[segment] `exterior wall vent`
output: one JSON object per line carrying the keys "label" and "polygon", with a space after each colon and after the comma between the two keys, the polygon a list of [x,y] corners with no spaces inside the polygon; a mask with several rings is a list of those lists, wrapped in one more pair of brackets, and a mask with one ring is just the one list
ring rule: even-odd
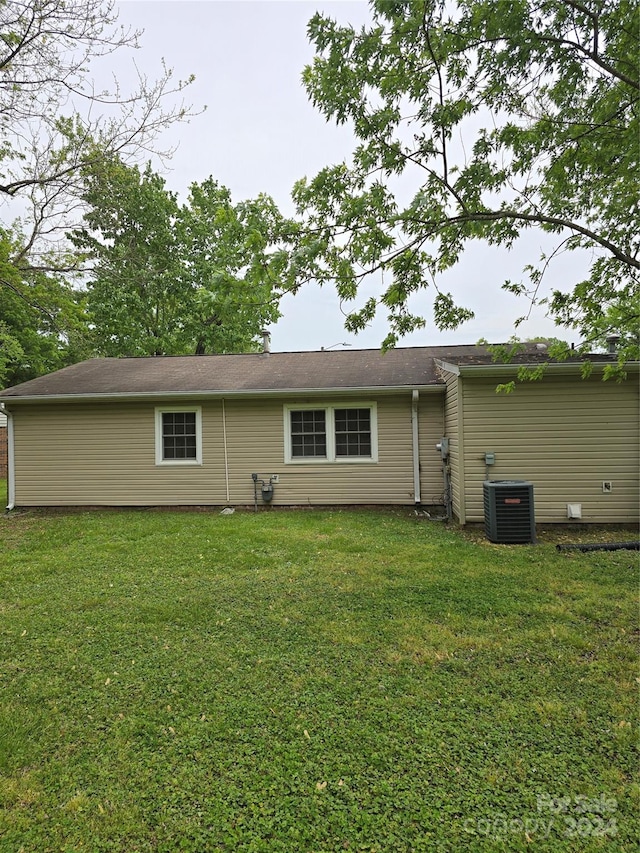
{"label": "exterior wall vent", "polygon": [[485,531],[487,538],[492,542],[502,544],[513,544],[536,543],[533,484],[527,481],[509,480],[487,481],[483,482]]}

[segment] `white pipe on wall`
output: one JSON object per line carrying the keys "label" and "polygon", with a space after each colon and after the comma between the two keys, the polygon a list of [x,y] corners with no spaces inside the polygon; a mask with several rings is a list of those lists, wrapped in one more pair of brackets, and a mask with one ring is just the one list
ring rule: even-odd
{"label": "white pipe on wall", "polygon": [[229,470],[228,463],[227,440],[226,423],[226,417],[225,400],[223,397],[222,402],[222,415],[223,437],[225,472],[226,496],[226,503],[229,504],[230,502]]}
{"label": "white pipe on wall", "polygon": [[0,411],[7,416],[7,484],[8,500],[6,510],[11,511],[15,506],[15,477],[14,454],[14,430],[12,413],[5,408],[4,404],[0,404]]}
{"label": "white pipe on wall", "polygon": [[420,473],[419,442],[419,392],[415,388],[412,392],[412,439],[413,461],[414,498],[415,504],[421,504]]}

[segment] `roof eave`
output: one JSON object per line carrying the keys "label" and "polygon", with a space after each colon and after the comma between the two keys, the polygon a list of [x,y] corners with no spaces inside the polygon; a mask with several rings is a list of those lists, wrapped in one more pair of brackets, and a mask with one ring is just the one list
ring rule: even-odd
{"label": "roof eave", "polygon": [[439,382],[432,384],[413,384],[393,386],[368,386],[270,389],[200,391],[196,390],[182,391],[116,392],[94,393],[10,395],[3,395],[0,391],[0,404],[51,402],[106,402],[120,400],[133,401],[142,400],[146,401],[176,399],[266,398],[299,396],[303,397],[314,396],[337,396],[369,394],[384,395],[403,393],[410,393],[414,390],[430,393],[442,393],[445,389],[444,383]]}
{"label": "roof eave", "polygon": [[[541,362],[482,364],[467,364],[457,365],[437,360],[438,366],[443,370],[457,376],[476,376],[480,377],[487,376],[492,377],[500,375],[516,375],[520,369],[529,369],[534,370],[542,366]],[[572,362],[546,363],[544,372],[559,375],[579,375],[585,362]],[[624,370],[634,373],[640,370],[640,362],[631,362],[624,365]],[[605,362],[591,361],[594,370],[602,371],[608,365],[616,364],[609,361]]]}

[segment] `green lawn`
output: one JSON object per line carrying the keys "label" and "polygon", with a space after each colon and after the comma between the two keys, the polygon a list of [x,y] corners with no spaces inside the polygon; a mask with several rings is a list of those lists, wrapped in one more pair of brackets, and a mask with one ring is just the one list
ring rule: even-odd
{"label": "green lawn", "polygon": [[204,513],[131,511],[127,512],[25,513],[0,518],[0,853],[234,851],[483,851],[514,850],[635,851],[638,834],[637,671],[637,552],[558,553],[550,540],[535,546],[498,546],[403,512],[332,511]]}

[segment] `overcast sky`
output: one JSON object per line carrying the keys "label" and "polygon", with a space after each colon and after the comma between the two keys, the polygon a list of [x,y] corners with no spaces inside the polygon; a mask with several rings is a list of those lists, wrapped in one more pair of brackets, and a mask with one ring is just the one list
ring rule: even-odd
{"label": "overcast sky", "polygon": [[[179,145],[165,174],[168,187],[185,199],[188,184],[212,176],[231,190],[234,203],[264,192],[271,195],[284,213],[293,213],[290,192],[295,181],[304,176],[313,177],[322,167],[348,159],[354,146],[349,129],[328,124],[308,101],[301,83],[301,72],[314,56],[306,35],[307,22],[317,9],[343,22],[358,26],[370,20],[367,3],[334,0],[120,0],[120,23],[144,30],[134,62],[148,77],[160,76],[162,58],[181,80],[194,73],[197,81],[188,88],[188,100],[197,108],[206,106],[205,112],[167,133],[162,143]],[[527,307],[499,289],[505,278],[520,279],[524,263],[538,260],[540,237],[531,233],[526,240],[526,252],[499,250],[477,245],[466,253],[463,262],[440,283],[443,290],[450,290],[458,301],[476,312],[476,318],[453,332],[437,332],[431,321],[432,290],[425,290],[415,305],[428,320],[426,328],[403,339],[400,346],[471,343],[481,338],[504,342],[514,333],[513,322]],[[349,335],[343,328],[344,317],[334,290],[307,285],[295,296],[285,297],[281,304],[283,318],[271,328],[273,351],[307,350],[347,343],[356,348],[378,347],[387,332],[384,316],[359,335]],[[538,308],[529,321],[518,328],[518,336],[562,335]],[[114,73],[124,83],[135,75],[132,58],[116,55]],[[555,265],[547,279],[547,287],[562,287],[562,269],[568,269],[566,260]],[[362,299],[375,292],[380,282],[372,281]]]}

